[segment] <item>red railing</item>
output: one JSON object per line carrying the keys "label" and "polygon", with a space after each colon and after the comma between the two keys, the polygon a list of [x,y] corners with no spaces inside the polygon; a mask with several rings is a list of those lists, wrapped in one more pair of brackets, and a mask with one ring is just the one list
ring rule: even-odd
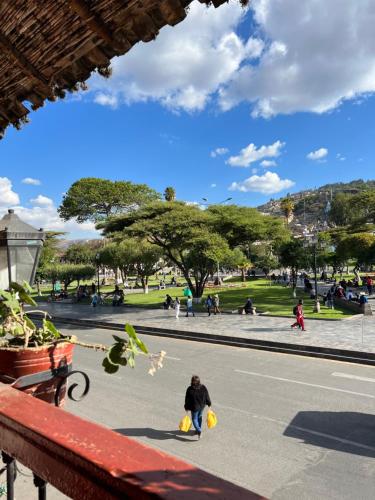
{"label": "red railing", "polygon": [[30,469],[40,480],[51,484],[66,495],[77,500],[98,500],[134,498],[139,500],[152,498],[180,500],[187,499],[205,499],[209,498],[235,500],[258,500],[262,497],[201,470],[181,460],[114,432],[102,426],[75,416],[63,410],[36,399],[4,384],[0,384],[0,447],[6,457],[14,459]]}

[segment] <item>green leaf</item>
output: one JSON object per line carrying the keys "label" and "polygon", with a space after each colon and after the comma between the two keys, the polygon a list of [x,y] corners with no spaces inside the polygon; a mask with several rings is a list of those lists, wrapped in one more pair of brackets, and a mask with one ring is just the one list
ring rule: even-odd
{"label": "green leaf", "polygon": [[37,329],[36,326],[30,318],[26,315],[24,315],[24,319],[28,327],[30,328],[34,331],[38,330]]}
{"label": "green leaf", "polygon": [[[31,297],[25,288],[19,284],[15,282],[11,282],[10,288],[17,292],[18,292],[21,301],[30,305],[34,306],[38,305],[36,303]],[[29,286],[30,291],[32,291],[32,290]]]}
{"label": "green leaf", "polygon": [[24,281],[23,280],[23,285],[24,289],[30,293],[32,293],[33,290],[29,283],[30,282]]}
{"label": "green leaf", "polygon": [[106,356],[103,360],[102,365],[103,366],[106,373],[112,374],[117,372],[119,368],[119,365],[115,365],[111,363],[107,357]]}
{"label": "green leaf", "polygon": [[112,335],[113,338],[116,342],[121,343],[126,343],[126,339],[124,339],[116,335]]}
{"label": "green leaf", "polygon": [[124,353],[124,348],[123,344],[117,343],[116,342],[109,350],[107,354],[107,358],[111,364],[116,365],[126,366],[127,362],[127,359],[121,355]]}
{"label": "green leaf", "polygon": [[56,328],[52,322],[46,319],[43,319],[43,325],[44,329],[51,333],[55,338],[60,338],[60,333]]}
{"label": "green leaf", "polygon": [[148,354],[148,350],[146,346],[143,342],[142,340],[137,337],[136,343],[143,353]]}
{"label": "green leaf", "polygon": [[127,323],[125,326],[125,330],[129,337],[135,340],[136,340],[137,336],[136,332],[133,326]]}
{"label": "green leaf", "polygon": [[133,326],[129,324],[125,324],[125,330],[129,336],[130,343],[131,345],[131,340],[135,340],[136,344],[141,350],[143,352],[148,355],[148,350],[146,346],[142,340],[138,337],[136,332]]}

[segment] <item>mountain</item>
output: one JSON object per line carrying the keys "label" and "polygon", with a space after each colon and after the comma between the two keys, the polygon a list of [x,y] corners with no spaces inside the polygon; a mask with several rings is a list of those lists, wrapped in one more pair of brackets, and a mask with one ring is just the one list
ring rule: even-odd
{"label": "mountain", "polygon": [[[360,179],[345,183],[342,182],[324,185],[318,188],[302,191],[287,195],[294,201],[294,211],[292,216],[289,221],[290,227],[293,231],[298,233],[303,231],[306,226],[314,225],[322,228],[326,226],[331,203],[335,194],[343,192],[350,194],[355,194],[370,189],[375,189],[375,180],[370,180],[366,181]],[[281,207],[281,202],[284,197],[279,199],[272,199],[267,203],[257,207],[261,213],[284,217]]]}

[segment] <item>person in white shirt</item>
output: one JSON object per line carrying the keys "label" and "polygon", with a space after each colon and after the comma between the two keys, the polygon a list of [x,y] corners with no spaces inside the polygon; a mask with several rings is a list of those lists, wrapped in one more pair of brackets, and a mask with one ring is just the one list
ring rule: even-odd
{"label": "person in white shirt", "polygon": [[175,315],[176,319],[179,319],[180,307],[180,301],[178,297],[177,296],[174,302]]}

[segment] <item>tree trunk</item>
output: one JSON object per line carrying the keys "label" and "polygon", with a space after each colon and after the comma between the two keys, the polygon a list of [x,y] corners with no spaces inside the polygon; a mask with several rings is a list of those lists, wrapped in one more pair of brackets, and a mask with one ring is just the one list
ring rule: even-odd
{"label": "tree trunk", "polygon": [[141,276],[141,282],[144,294],[148,294],[148,277],[145,277]]}
{"label": "tree trunk", "polygon": [[245,274],[245,270],[243,267],[241,270],[242,280],[242,282],[245,282],[246,280]]}

